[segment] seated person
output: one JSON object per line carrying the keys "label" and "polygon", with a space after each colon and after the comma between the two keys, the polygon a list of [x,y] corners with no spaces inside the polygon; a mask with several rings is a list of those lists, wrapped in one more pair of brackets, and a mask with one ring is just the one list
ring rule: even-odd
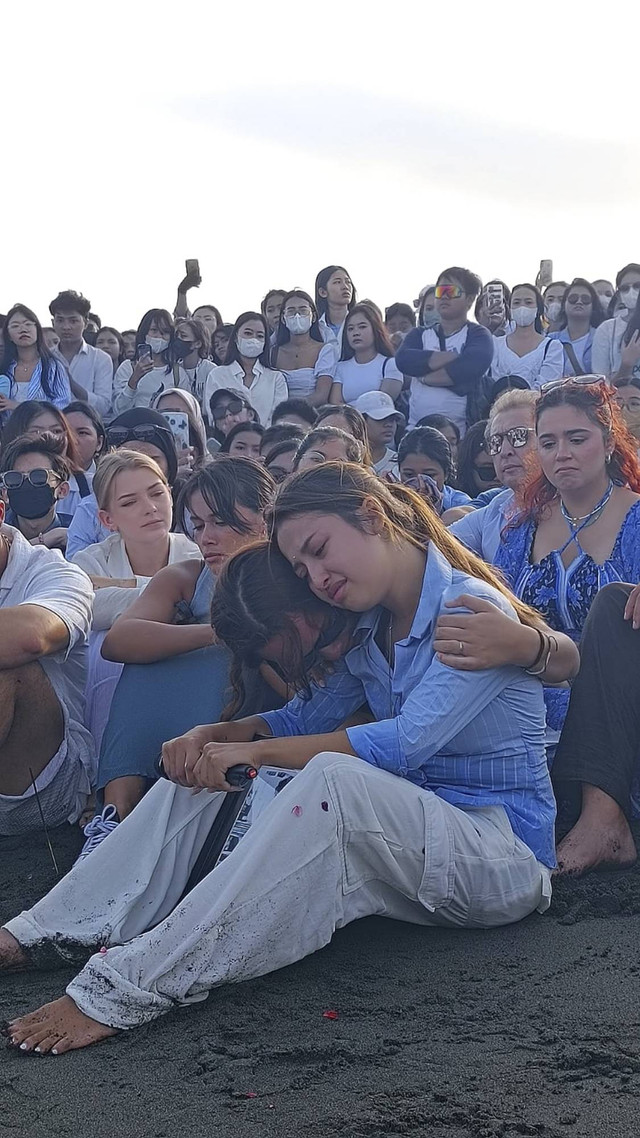
{"label": "seated person", "polygon": [[394,446],[395,435],[399,425],[404,425],[404,416],[397,411],[391,397],[383,391],[365,393],[356,400],[354,406],[364,417],[366,427],[368,447],[374,472],[379,475],[390,474],[398,478],[397,452]]}
{"label": "seated person", "polygon": [[291,424],[301,427],[305,433],[317,424],[317,411],[304,399],[289,398],[279,403],[274,410],[271,421],[271,425],[282,424]]}
{"label": "seated person", "polygon": [[26,436],[32,439],[37,439],[44,435],[53,436],[60,441],[62,448],[61,454],[70,472],[68,481],[69,489],[66,498],[64,512],[72,518],[82,499],[90,496],[92,473],[85,468],[73,429],[65,414],[51,403],[45,402],[29,401],[18,405],[9,418],[2,432],[2,447],[5,448],[17,438]]}
{"label": "seated person", "polygon": [[[89,580],[78,567],[66,563],[60,553],[28,542],[18,530],[3,524],[0,535],[0,705],[3,714],[0,729],[0,835],[27,833],[42,828],[40,806],[48,827],[77,821],[85,808],[95,779],[96,759],[91,737],[83,725],[85,673],[85,647],[91,623],[92,589]],[[0,500],[0,525],[5,517],[4,500]]]}
{"label": "seated person", "polygon": [[316,427],[321,427],[329,426],[339,428],[352,436],[363,445],[366,465],[370,465],[370,456],[368,452],[367,430],[363,415],[353,406],[349,404],[338,405],[328,404],[318,408]]}
{"label": "seated person", "polygon": [[339,428],[331,426],[320,426],[309,432],[299,445],[293,464],[293,471],[303,470],[330,461],[345,461],[363,464],[365,456],[363,445],[351,435]]}
{"label": "seated person", "polygon": [[442,496],[441,512],[457,506],[469,506],[471,502],[470,496],[462,491],[454,489],[450,484],[455,475],[449,444],[440,431],[429,427],[418,427],[408,432],[402,438],[398,451],[398,467],[401,481],[416,490],[421,490],[418,484],[421,477],[433,479]]}
{"label": "seated person", "polygon": [[72,518],[64,510],[64,503],[68,493],[70,472],[63,455],[63,442],[51,435],[33,439],[22,436],[3,449],[0,464],[3,490],[8,506],[6,514],[7,523],[15,527],[32,544],[39,544],[64,551],[67,541],[67,530]]}
{"label": "seated person", "polygon": [[123,448],[108,455],[101,460],[92,486],[99,506],[99,521],[111,532],[109,537],[76,553],[72,560],[89,575],[95,591],[92,635],[90,640],[87,691],[86,723],[92,733],[98,751],[122,665],[102,659],[101,649],[105,633],[142,593],[157,572],[167,565],[199,557],[196,545],[183,534],[170,532],[173,508],[171,494],[165,475],[156,462],[146,455]]}

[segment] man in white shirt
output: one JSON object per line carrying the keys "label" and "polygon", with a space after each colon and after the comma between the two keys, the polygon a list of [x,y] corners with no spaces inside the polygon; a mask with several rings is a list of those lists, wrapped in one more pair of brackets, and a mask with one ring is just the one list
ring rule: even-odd
{"label": "man in white shirt", "polygon": [[57,355],[66,365],[70,375],[71,390],[75,398],[87,402],[97,410],[100,415],[105,416],[111,408],[113,381],[113,363],[107,353],[86,343],[83,337],[90,311],[90,301],[71,289],[58,294],[48,307],[53,319],[53,327],[60,339]]}
{"label": "man in white shirt", "polygon": [[392,399],[387,393],[380,391],[371,391],[363,394],[354,402],[354,407],[363,415],[366,426],[368,444],[372,459],[373,470],[379,475],[390,474],[398,479],[397,453],[393,444],[397,427],[405,422],[404,416],[396,409]]}
{"label": "man in white shirt", "polygon": [[3,524],[5,510],[4,501],[0,505],[0,835],[18,834],[41,829],[40,807],[48,827],[79,820],[94,783],[97,763],[91,737],[83,725],[86,644],[91,626],[93,591],[89,578],[76,566],[65,561],[59,552],[29,543],[17,530]]}

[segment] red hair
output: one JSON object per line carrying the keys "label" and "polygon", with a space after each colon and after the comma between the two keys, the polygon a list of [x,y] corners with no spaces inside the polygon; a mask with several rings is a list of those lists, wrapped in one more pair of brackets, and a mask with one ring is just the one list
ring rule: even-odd
{"label": "red hair", "polygon": [[[537,429],[540,417],[544,411],[564,405],[573,407],[583,412],[601,431],[612,447],[608,467],[612,481],[627,486],[636,493],[640,493],[640,464],[637,453],[637,442],[630,433],[615,400],[615,391],[604,383],[582,384],[569,380],[541,397],[536,406],[535,424]],[[556,496],[557,489],[540,469],[527,477],[519,495],[522,511],[517,523],[531,518],[538,519],[544,509]]]}

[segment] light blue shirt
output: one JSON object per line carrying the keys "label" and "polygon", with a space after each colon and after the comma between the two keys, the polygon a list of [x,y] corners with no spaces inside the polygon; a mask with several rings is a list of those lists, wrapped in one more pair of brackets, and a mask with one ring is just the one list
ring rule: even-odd
{"label": "light blue shirt", "polygon": [[446,558],[432,543],[429,548],[420,600],[408,638],[396,643],[393,673],[374,639],[383,610],[377,608],[362,615],[355,632],[356,643],[323,687],[312,685],[312,698],[296,697],[280,710],[261,715],[275,736],[308,735],[334,731],[366,701],[377,722],[347,729],[350,744],[360,759],[411,781],[463,809],[502,805],[516,834],[546,866],[555,867],[554,825],[555,804],[545,757],[545,718],[542,684],[514,666],[472,672],[453,670],[438,661],[433,651],[433,637],[438,617],[446,602],[466,593],[483,598],[516,620],[515,612],[505,597],[489,585],[452,568]]}
{"label": "light blue shirt", "polygon": [[442,507],[443,511],[447,510],[454,507],[467,506],[472,505],[472,500],[470,496],[464,492],[445,484],[442,491],[443,497],[443,503]]}
{"label": "light blue shirt", "polygon": [[93,493],[80,501],[77,506],[67,533],[67,544],[65,556],[69,561],[78,552],[95,543],[102,541],[110,535],[110,531],[101,525],[98,516],[98,505]]}
{"label": "light blue shirt", "polygon": [[451,533],[471,551],[489,563],[494,563],[501,538],[501,533],[511,512],[514,502],[514,492],[509,489],[504,489],[494,497],[487,506],[468,513],[449,527]]}

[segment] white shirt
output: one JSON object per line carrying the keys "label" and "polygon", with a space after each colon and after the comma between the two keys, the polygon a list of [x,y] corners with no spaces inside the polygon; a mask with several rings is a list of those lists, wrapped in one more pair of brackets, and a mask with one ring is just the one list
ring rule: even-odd
{"label": "white shirt", "polygon": [[390,473],[399,478],[398,461],[397,452],[387,447],[383,456],[378,462],[374,463],[372,468],[377,475],[384,475]]}
{"label": "white shirt", "polygon": [[189,380],[189,390],[194,396],[200,405],[202,406],[206,382],[210,374],[216,367],[212,360],[206,359],[200,359],[195,368],[184,368]]}
{"label": "white shirt", "polygon": [[564,368],[564,350],[559,340],[544,338],[534,350],[519,357],[507,344],[508,336],[503,337],[493,337],[494,353],[491,368],[492,378],[496,380],[508,375],[516,375],[522,378],[528,383],[530,388],[538,388],[545,383],[563,376]]}
{"label": "white shirt", "polygon": [[245,374],[241,364],[237,360],[229,364],[216,367],[209,373],[205,386],[203,401],[203,413],[210,419],[210,398],[215,391],[222,389],[236,390],[247,398],[256,411],[263,426],[269,426],[274,409],[279,403],[288,398],[287,380],[281,371],[266,368],[256,359],[253,368],[253,379],[248,388],[245,383]]}
{"label": "white shirt", "polygon": [[101,416],[105,416],[111,408],[113,385],[113,362],[110,356],[102,350],[88,344],[83,340],[80,349],[69,363],[59,351],[55,354],[66,367],[72,379],[87,391],[89,404],[95,408]]}
{"label": "white shirt", "polygon": [[328,376],[334,380],[338,359],[338,349],[335,341],[331,341],[324,344],[319,353],[314,367],[307,367],[288,370],[282,369],[282,373],[286,378],[288,389],[288,397],[306,398],[315,391],[317,380],[321,377]]}
{"label": "white shirt", "polygon": [[[89,576],[136,580],[136,587],[115,586],[96,589],[93,608],[93,630],[109,629],[115,620],[140,596],[152,578],[134,574],[126,551],[125,543],[119,533],[113,533],[103,541],[92,545],[75,554],[72,559],[73,563],[81,568]],[[177,533],[169,533],[169,565],[189,559],[201,558],[201,554],[194,542],[185,535]]]}
{"label": "white shirt", "polygon": [[333,326],[328,323],[326,313],[319,317],[318,326],[322,338],[325,343],[335,343],[338,347],[338,354],[340,354],[346,317],[339,326]]}
{"label": "white shirt", "polygon": [[387,358],[378,352],[373,360],[363,364],[357,362],[356,357],[346,360],[340,360],[336,366],[335,382],[342,384],[342,395],[345,403],[354,404],[359,396],[368,392],[380,390],[383,380],[397,380],[402,386],[403,378],[397,366],[393,357]]}
{"label": "white shirt", "polygon": [[[136,389],[129,387],[129,380],[133,372],[133,363],[126,359],[117,369],[113,383],[113,411],[116,416],[134,407],[149,407],[154,394],[177,387],[190,391],[190,385],[188,375],[180,365],[167,371],[165,364],[151,369],[142,377]],[[176,370],[179,381],[174,384],[174,370]]]}
{"label": "white shirt", "polygon": [[618,316],[613,319],[604,321],[595,331],[592,347],[591,366],[594,374],[603,374],[608,377],[614,374],[620,369],[622,341],[628,322],[626,318]]}
{"label": "white shirt", "polygon": [[[91,628],[93,593],[91,583],[78,567],[66,562],[58,550],[49,550],[43,545],[31,545],[15,528],[4,525],[3,530],[12,541],[6,568],[0,579],[0,608],[9,608],[25,604],[36,605],[53,613],[63,621],[69,632],[68,646],[57,653],[39,658],[39,662],[48,678],[58,699],[64,706],[75,727],[86,735],[89,755],[94,754],[90,738],[82,725],[84,717],[84,693],[86,678],[86,643]],[[44,786],[48,781],[45,768],[43,775],[38,777],[38,787]]]}
{"label": "white shirt", "polygon": [[[408,427],[412,428],[424,416],[436,413],[445,415],[453,421],[463,436],[466,430],[466,418],[467,396],[456,395],[452,388],[444,386],[430,386],[412,377],[410,392],[409,417]],[[461,353],[467,338],[467,324],[461,329],[445,339],[445,350]],[[425,329],[422,338],[422,346],[424,351],[438,351],[442,350],[436,329]]]}

